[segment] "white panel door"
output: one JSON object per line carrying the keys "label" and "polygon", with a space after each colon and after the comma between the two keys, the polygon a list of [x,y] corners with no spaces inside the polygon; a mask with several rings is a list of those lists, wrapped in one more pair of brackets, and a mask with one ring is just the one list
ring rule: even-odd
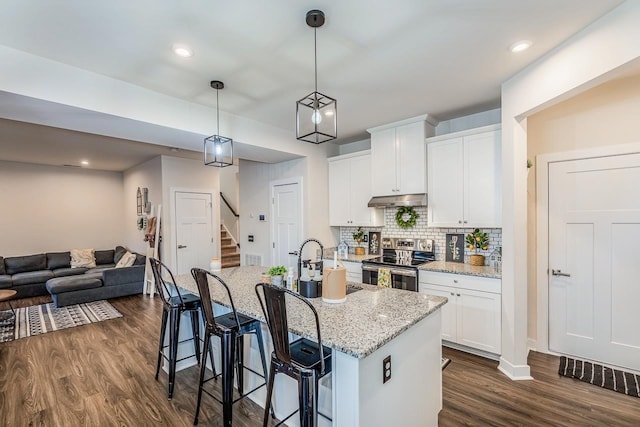
{"label": "white panel door", "polygon": [[208,193],[176,192],[175,197],[176,248],[177,274],[184,274],[189,273],[191,268],[198,267],[208,269],[211,259],[215,253],[215,245],[213,241],[212,216],[212,195]]}
{"label": "white panel door", "polygon": [[301,221],[300,202],[300,187],[298,183],[289,183],[291,184],[275,185],[272,187],[273,197],[273,239],[272,248],[273,252],[272,259],[272,266],[283,265],[287,268],[291,266],[295,266],[297,262],[297,257],[288,254],[289,252],[296,251],[301,243],[300,228]]}
{"label": "white panel door", "polygon": [[457,306],[456,289],[434,285],[419,283],[419,292],[430,295],[439,296],[448,298],[448,302],[441,308],[442,315],[441,334],[442,339],[454,343],[458,341],[457,332],[458,327],[457,324],[458,319],[457,310],[458,310]]}
{"label": "white panel door", "polygon": [[640,177],[640,154],[625,155],[551,163],[549,170],[549,348],[554,351],[640,371],[640,311],[636,308],[640,297],[639,279],[640,275]]}

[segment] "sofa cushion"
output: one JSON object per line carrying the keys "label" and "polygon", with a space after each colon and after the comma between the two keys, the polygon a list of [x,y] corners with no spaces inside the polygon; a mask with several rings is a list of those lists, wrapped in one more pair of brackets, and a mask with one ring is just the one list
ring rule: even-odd
{"label": "sofa cushion", "polygon": [[12,283],[11,276],[7,275],[0,275],[0,289],[4,289],[12,287]]}
{"label": "sofa cushion", "polygon": [[138,254],[136,254],[136,259],[133,265],[145,265],[146,260],[146,256]]}
{"label": "sofa cushion", "polygon": [[95,261],[97,265],[109,264],[113,264],[114,262],[114,257],[115,251],[113,250],[98,250],[100,251],[95,251]]}
{"label": "sofa cushion", "polygon": [[79,276],[63,277],[50,279],[46,283],[47,290],[52,294],[56,294],[80,290],[97,288],[102,286],[102,280],[98,277],[93,277],[90,275],[83,275]]}
{"label": "sofa cushion", "polygon": [[58,252],[56,253],[46,253],[47,261],[47,269],[52,270],[64,268],[70,268],[71,258],[70,252]]}
{"label": "sofa cushion", "polygon": [[115,268],[121,268],[134,266],[133,265],[136,259],[136,255],[128,251],[121,257],[121,258],[116,265]]}
{"label": "sofa cushion", "polygon": [[76,275],[84,274],[88,269],[84,267],[80,267],[76,268],[66,267],[68,268],[61,268],[53,270],[54,277],[62,277]]}
{"label": "sofa cushion", "polygon": [[95,255],[95,249],[71,249],[71,267],[74,268],[83,267],[92,268],[96,266]]}
{"label": "sofa cushion", "polygon": [[115,249],[113,263],[117,264],[125,253],[127,252],[127,249],[121,246],[117,246]]}
{"label": "sofa cushion", "polygon": [[46,262],[46,258],[45,254],[39,254],[33,255],[4,258],[6,274],[11,275],[27,272],[43,270],[47,270]]}
{"label": "sofa cushion", "polygon": [[0,275],[5,275],[6,273],[5,269],[4,258],[0,256]]}
{"label": "sofa cushion", "polygon": [[95,268],[89,269],[85,274],[101,273],[106,270],[112,269],[116,267],[115,266],[114,264],[108,264],[104,265],[100,265]]}
{"label": "sofa cushion", "polygon": [[27,285],[28,284],[44,283],[48,280],[54,277],[53,273],[49,270],[41,270],[39,271],[34,271],[19,273],[12,275],[12,282],[13,286]]}

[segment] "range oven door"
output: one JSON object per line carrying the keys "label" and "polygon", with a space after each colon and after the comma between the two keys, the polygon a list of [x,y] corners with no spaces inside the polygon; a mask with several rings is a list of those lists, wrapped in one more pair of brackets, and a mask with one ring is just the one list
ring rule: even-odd
{"label": "range oven door", "polygon": [[[390,267],[391,279],[391,283],[393,288],[413,291],[418,292],[418,285],[417,270],[415,269],[402,268],[398,267]],[[363,263],[362,268],[362,281],[366,284],[377,285],[378,273],[378,268],[381,267],[374,264],[367,264]]]}

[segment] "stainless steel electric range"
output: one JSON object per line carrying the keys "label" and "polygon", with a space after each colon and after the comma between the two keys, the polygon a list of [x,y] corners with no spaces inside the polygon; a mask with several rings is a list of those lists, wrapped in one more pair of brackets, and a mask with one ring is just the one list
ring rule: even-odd
{"label": "stainless steel electric range", "polygon": [[413,291],[418,291],[418,266],[435,260],[433,240],[423,239],[410,239],[382,238],[382,256],[364,261],[362,263],[362,277],[363,283],[377,285],[378,283],[378,273],[381,267],[390,269],[391,283],[392,288],[403,289]]}

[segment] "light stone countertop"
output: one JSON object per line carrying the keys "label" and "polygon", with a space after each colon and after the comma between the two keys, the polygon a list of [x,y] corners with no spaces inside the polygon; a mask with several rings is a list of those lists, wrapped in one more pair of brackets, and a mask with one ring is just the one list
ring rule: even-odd
{"label": "light stone countertop", "polygon": [[469,275],[492,278],[501,278],[501,272],[492,267],[484,266],[474,266],[469,264],[441,261],[433,261],[419,266],[420,270],[440,272]]}
{"label": "light stone countertop", "polygon": [[[362,287],[364,289],[347,295],[347,302],[336,304],[324,303],[321,298],[309,299],[318,312],[320,320],[322,339],[324,345],[357,358],[364,358],[405,331],[418,322],[437,310],[447,302],[446,298],[408,291],[378,287],[364,284],[348,282]],[[260,282],[261,274],[266,271],[263,266],[225,268],[217,274],[230,288],[237,312],[265,321],[255,290],[255,285]],[[316,341],[315,324],[311,311],[306,307],[293,303],[288,305],[289,328],[292,333]],[[230,306],[222,286],[211,286],[213,279],[209,277],[211,298],[215,302],[226,306]],[[176,281],[178,286],[198,295],[197,285],[190,274],[176,276]]]}

